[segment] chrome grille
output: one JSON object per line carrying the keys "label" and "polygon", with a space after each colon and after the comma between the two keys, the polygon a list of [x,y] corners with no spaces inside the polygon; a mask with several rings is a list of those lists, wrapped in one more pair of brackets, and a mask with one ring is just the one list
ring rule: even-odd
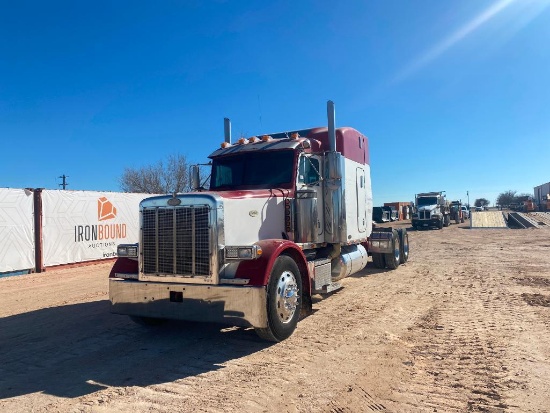
{"label": "chrome grille", "polygon": [[430,211],[426,211],[426,210],[424,211],[420,211],[419,218],[422,219],[430,219]]}
{"label": "chrome grille", "polygon": [[143,274],[158,274],[199,275],[206,276],[211,275],[210,227],[209,222],[210,208],[206,206],[184,206],[175,208],[143,208],[142,213],[142,243],[141,247],[143,263]]}

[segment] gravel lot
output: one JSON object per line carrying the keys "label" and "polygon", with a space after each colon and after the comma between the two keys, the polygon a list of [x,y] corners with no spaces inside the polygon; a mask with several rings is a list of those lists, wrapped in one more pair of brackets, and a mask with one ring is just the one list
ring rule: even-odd
{"label": "gravel lot", "polygon": [[127,317],[109,314],[107,279],[110,263],[0,279],[0,411],[5,412],[363,412],[550,412],[550,230],[468,229],[468,222],[439,230],[410,232],[411,254],[409,262],[394,271],[377,271],[371,264],[360,273],[343,280],[344,288],[326,298],[315,297],[313,314],[300,321],[293,337],[279,344],[263,343],[251,330],[200,324],[172,322],[161,328],[150,330],[134,324]]}

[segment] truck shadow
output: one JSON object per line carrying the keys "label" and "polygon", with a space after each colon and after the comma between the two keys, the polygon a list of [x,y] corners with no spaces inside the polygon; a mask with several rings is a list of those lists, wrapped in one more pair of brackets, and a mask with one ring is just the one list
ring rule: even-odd
{"label": "truck shadow", "polygon": [[386,268],[382,269],[374,266],[373,262],[369,261],[366,267],[360,271],[349,276],[351,278],[362,278],[375,275],[377,274],[381,274],[386,273],[392,271],[392,270]]}
{"label": "truck shadow", "polygon": [[0,319],[0,399],[8,398],[36,392],[71,398],[89,394],[110,386],[144,386],[172,381],[223,368],[222,363],[254,353],[273,344],[260,340],[252,329],[232,328],[213,324],[172,322],[154,329],[148,329],[133,323],[128,317],[110,314],[108,300],[49,308],[6,317]]}

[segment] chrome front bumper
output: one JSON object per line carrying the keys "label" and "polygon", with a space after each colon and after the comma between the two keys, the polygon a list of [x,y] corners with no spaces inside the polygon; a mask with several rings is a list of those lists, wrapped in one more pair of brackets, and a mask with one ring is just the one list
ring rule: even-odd
{"label": "chrome front bumper", "polygon": [[112,313],[146,317],[220,323],[239,326],[263,328],[267,327],[266,287],[253,287],[185,284],[177,283],[142,282],[138,281],[117,279],[109,279],[109,293]]}

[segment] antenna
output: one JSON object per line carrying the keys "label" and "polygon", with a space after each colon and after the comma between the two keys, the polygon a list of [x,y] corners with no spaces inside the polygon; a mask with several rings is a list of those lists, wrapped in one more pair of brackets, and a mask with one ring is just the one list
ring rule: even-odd
{"label": "antenna", "polygon": [[263,130],[262,119],[260,96],[258,93],[258,102],[259,114],[260,130]]}

